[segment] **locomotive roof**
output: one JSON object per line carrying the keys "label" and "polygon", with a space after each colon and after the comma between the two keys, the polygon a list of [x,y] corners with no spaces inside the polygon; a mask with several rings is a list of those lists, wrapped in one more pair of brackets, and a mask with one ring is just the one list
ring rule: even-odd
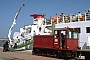
{"label": "locomotive roof", "polygon": [[67,30],[67,28],[56,28],[53,30]]}
{"label": "locomotive roof", "polygon": [[63,28],[56,28],[53,30],[78,30],[78,28],[70,28],[67,27]]}

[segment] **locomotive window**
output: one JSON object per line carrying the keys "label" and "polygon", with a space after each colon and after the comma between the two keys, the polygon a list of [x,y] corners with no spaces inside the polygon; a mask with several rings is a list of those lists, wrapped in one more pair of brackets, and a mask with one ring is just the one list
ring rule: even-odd
{"label": "locomotive window", "polygon": [[67,31],[67,38],[77,39],[78,37],[78,32],[77,31],[73,31],[69,30],[71,31]]}
{"label": "locomotive window", "polygon": [[72,31],[72,37],[73,39],[77,39],[78,37],[78,32],[76,31]]}
{"label": "locomotive window", "polygon": [[55,32],[54,38],[58,38],[59,37],[59,33],[60,32],[56,31]]}
{"label": "locomotive window", "polygon": [[57,31],[55,31],[55,34],[57,34]]}
{"label": "locomotive window", "polygon": [[67,34],[67,38],[71,38],[71,31],[68,31]]}
{"label": "locomotive window", "polygon": [[57,36],[56,34],[54,38],[58,38],[58,34]]}

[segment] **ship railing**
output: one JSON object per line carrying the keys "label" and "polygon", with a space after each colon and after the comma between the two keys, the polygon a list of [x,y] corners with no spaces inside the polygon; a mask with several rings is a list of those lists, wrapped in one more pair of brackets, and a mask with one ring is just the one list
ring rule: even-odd
{"label": "ship railing", "polygon": [[[90,21],[90,12],[89,14],[85,13],[81,14],[81,16],[77,15],[66,15],[61,18],[59,17],[58,16],[56,21],[55,19],[55,24],[64,23],[76,22],[83,21]],[[51,19],[46,19],[46,23],[45,21],[46,25],[51,24],[52,24],[52,22],[53,18]]]}

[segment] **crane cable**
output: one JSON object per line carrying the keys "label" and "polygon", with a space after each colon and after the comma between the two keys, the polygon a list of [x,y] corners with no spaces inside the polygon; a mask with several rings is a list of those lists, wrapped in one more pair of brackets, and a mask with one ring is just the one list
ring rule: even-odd
{"label": "crane cable", "polygon": [[76,0],[62,7],[50,12],[47,12],[49,13],[47,14],[52,13],[56,11],[64,8],[80,0]]}

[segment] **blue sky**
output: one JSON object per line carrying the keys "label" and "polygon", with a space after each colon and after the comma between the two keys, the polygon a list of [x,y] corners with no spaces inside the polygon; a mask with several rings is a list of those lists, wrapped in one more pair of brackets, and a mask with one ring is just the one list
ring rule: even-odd
{"label": "blue sky", "polygon": [[85,10],[90,8],[90,0],[0,0],[0,38],[3,37],[7,37],[9,28],[11,26],[16,13],[19,9],[21,4],[25,4],[25,5],[20,12],[20,13],[17,19],[16,23],[17,23],[12,30],[12,36],[14,32],[19,32],[19,28],[24,26],[25,25],[29,24],[33,24],[33,17],[30,17],[30,14],[39,13],[43,13],[47,15],[44,17],[49,18],[49,16],[53,16],[57,13],[59,16],[61,13],[68,14],[72,14],[76,13],[80,11],[81,13],[84,12],[85,12]]}

